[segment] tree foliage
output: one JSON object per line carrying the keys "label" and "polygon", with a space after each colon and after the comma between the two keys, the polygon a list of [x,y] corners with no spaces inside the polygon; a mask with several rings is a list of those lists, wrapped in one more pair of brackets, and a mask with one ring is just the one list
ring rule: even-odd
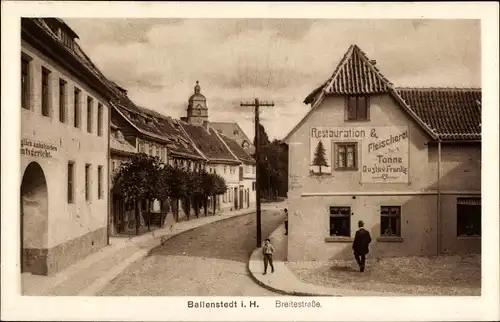
{"label": "tree foliage", "polygon": [[[164,201],[169,200],[171,204],[172,211],[176,219],[179,220],[179,201],[181,201],[188,220],[192,208],[194,209],[196,216],[199,216],[199,210],[202,205],[205,207],[205,215],[207,215],[207,201],[209,196],[214,196],[227,192],[227,186],[224,178],[214,173],[208,173],[204,170],[198,171],[190,171],[185,169],[164,164],[156,157],[152,157],[142,153],[134,155],[130,161],[123,164],[114,178],[113,192],[118,195],[127,203],[135,203],[136,225],[141,221],[138,220],[139,212],[138,202],[146,200],[150,202],[154,200]],[[136,228],[138,232],[138,226]]]}
{"label": "tree foliage", "polygon": [[278,195],[285,197],[288,190],[288,146],[284,143],[277,140],[270,141],[263,125],[259,124],[260,157],[259,166],[259,171],[260,187],[264,192],[263,197],[267,197],[274,200]]}

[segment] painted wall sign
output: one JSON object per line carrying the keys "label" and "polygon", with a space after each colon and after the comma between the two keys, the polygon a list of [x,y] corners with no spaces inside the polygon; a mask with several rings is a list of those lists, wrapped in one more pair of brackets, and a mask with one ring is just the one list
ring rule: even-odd
{"label": "painted wall sign", "polygon": [[21,155],[25,155],[34,157],[47,158],[53,158],[53,154],[58,151],[58,147],[52,144],[39,141],[35,141],[27,139],[21,139]]}
{"label": "painted wall sign", "polygon": [[310,174],[319,175],[330,175],[335,169],[336,159],[340,156],[335,156],[335,143],[356,143],[354,147],[354,156],[346,153],[345,158],[353,158],[356,169],[361,172],[361,183],[407,183],[409,179],[408,173],[409,149],[409,132],[408,127],[360,127],[350,128],[344,127],[340,128],[328,127],[310,127]]}

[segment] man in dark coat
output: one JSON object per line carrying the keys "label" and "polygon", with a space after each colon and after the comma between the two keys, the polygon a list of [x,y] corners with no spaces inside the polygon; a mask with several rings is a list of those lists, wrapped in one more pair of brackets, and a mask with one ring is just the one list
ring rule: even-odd
{"label": "man in dark coat", "polygon": [[369,232],[363,228],[365,224],[361,220],[357,223],[359,228],[355,235],[353,244],[353,248],[354,256],[360,268],[360,272],[364,272],[365,266],[365,260],[366,256],[369,252],[369,245],[372,240]]}

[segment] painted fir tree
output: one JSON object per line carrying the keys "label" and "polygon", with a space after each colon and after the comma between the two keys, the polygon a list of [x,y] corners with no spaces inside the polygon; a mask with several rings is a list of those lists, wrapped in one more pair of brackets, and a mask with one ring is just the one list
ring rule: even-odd
{"label": "painted fir tree", "polygon": [[317,145],[314,154],[314,158],[312,164],[314,166],[318,166],[319,168],[319,174],[322,174],[322,167],[327,167],[329,166],[326,160],[326,155],[324,146],[321,140],[320,140]]}

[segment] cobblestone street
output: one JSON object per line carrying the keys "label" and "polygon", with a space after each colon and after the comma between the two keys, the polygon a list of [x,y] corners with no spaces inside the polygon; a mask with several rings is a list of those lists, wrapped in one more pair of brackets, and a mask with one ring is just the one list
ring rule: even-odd
{"label": "cobblestone street", "polygon": [[[276,294],[261,287],[252,280],[247,271],[247,263],[251,253],[256,247],[255,213],[206,225],[174,237],[158,248],[149,257],[135,263],[107,285],[100,295],[111,296],[156,296],[272,296]],[[283,214],[277,211],[262,211],[262,237],[267,236],[282,223],[284,219]]]}

